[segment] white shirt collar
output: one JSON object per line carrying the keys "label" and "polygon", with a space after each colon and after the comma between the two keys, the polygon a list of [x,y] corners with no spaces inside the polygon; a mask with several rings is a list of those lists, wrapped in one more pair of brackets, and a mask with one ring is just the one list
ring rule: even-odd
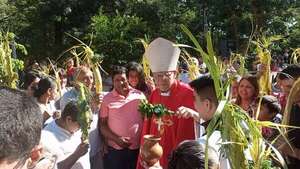
{"label": "white shirt collar", "polygon": [[166,91],[168,92],[160,92],[160,95],[163,96],[170,96],[170,91]]}

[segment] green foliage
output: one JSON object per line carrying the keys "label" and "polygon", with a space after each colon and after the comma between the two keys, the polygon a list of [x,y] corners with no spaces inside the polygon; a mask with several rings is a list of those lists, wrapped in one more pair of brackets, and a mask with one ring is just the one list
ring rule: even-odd
{"label": "green foliage", "polygon": [[92,20],[91,27],[94,33],[93,42],[93,47],[97,53],[103,53],[104,57],[103,65],[118,64],[123,64],[130,60],[138,60],[142,55],[143,50],[142,45],[136,42],[135,41],[137,37],[142,37],[148,31],[149,31],[145,23],[142,19],[136,16],[132,16],[124,14],[121,14],[117,11],[115,16],[110,16],[105,14],[100,10],[99,14],[93,17],[92,16]]}
{"label": "green foliage", "polygon": [[246,113],[243,112],[242,109],[232,104],[228,103],[224,108],[222,113],[221,114],[221,128],[222,142],[228,142],[226,145],[226,143],[222,146],[222,150],[225,152],[226,156],[229,160],[230,164],[233,169],[243,168],[247,168],[249,164],[244,154],[244,152],[248,147],[248,143],[247,139],[248,135],[247,131],[245,132],[244,126],[240,125],[247,119]]}
{"label": "green foliage", "polygon": [[15,72],[22,71],[24,68],[24,62],[21,60],[12,58],[12,63],[13,69]]}
{"label": "green foliage", "polygon": [[[272,162],[269,160],[264,160],[262,163],[262,164],[259,169],[277,169],[277,167],[272,167]],[[249,162],[250,164],[249,169],[255,169],[254,166],[253,162]]]}
{"label": "green foliage", "polygon": [[[270,168],[271,155],[282,157],[274,151],[271,152],[269,148],[266,147],[266,142],[261,133],[261,127],[263,126],[267,127],[276,126],[278,128],[283,126],[270,122],[267,124],[263,124],[256,120],[251,118],[242,108],[234,104],[229,101],[229,86],[227,85],[231,83],[232,76],[221,82],[222,73],[220,69],[221,65],[217,61],[216,55],[212,47],[212,42],[210,32],[207,32],[206,37],[207,47],[205,52],[199,43],[186,26],[182,26],[183,31],[184,31],[193,43],[195,47],[184,45],[180,45],[183,47],[189,47],[195,49],[203,58],[203,62],[207,65],[209,65],[208,69],[211,77],[213,79],[215,87],[215,92],[218,98],[219,103],[213,117],[210,121],[206,131],[207,134],[206,145],[209,144],[209,139],[216,130],[220,131],[222,140],[221,147],[221,153],[223,153],[229,161],[231,168],[236,169],[242,168],[244,169],[249,168],[250,164],[246,157],[247,151],[251,156],[253,168],[257,169],[264,168]],[[205,162],[205,168],[208,168],[208,158],[206,155]],[[280,164],[285,168],[287,168],[284,161]],[[205,153],[208,154],[208,146],[206,146]],[[277,37],[272,37],[269,39],[277,39]]]}
{"label": "green foliage", "polygon": [[220,40],[224,39],[230,41],[233,45],[232,50],[238,53],[245,53],[248,41],[247,39],[255,28],[257,34],[264,32],[268,35],[282,34],[285,38],[277,45],[272,50],[280,51],[288,47],[297,48],[300,41],[300,2],[296,1],[276,0],[278,1],[268,0],[263,1],[253,0],[234,0],[230,1],[218,0],[201,1],[197,0],[125,0],[118,0],[114,1],[108,0],[20,0],[11,1],[5,0],[0,0],[0,29],[15,32],[20,42],[27,48],[30,55],[28,59],[34,58],[38,60],[42,60],[46,57],[56,60],[57,56],[69,46],[74,45],[72,40],[64,34],[67,32],[81,39],[89,40],[93,33],[93,48],[96,47],[96,52],[101,53],[105,56],[104,61],[105,65],[116,64],[123,64],[132,60],[140,60],[144,51],[142,45],[134,42],[136,39],[141,38],[145,35],[149,36],[151,40],[160,36],[171,40],[186,44],[189,42],[180,29],[180,24],[187,25],[196,38],[203,45],[205,38],[201,33],[209,29],[214,36],[215,47],[219,45],[216,39]]}
{"label": "green foliage", "polygon": [[0,0],[0,30],[8,30],[12,32],[15,32],[17,35],[22,32],[22,30],[31,25],[31,19],[35,19],[35,13],[37,9],[38,0],[18,0],[12,1],[4,0]]}
{"label": "green foliage", "polygon": [[0,32],[0,81],[1,85],[7,86],[12,88],[16,88],[17,87],[18,79],[18,72],[19,70],[23,70],[24,66],[23,65],[23,61],[16,59],[12,58],[12,50],[10,46],[13,45],[19,45],[14,41],[15,35],[12,33],[8,32],[4,33]]}
{"label": "green foliage", "polygon": [[77,103],[77,107],[79,111],[79,113],[77,119],[80,125],[80,126],[82,133],[82,139],[84,142],[88,142],[88,138],[89,134],[88,130],[90,129],[90,125],[92,121],[92,114],[91,109],[89,105],[90,101],[90,93],[88,88],[83,85],[85,84],[80,83],[76,84],[78,85],[79,93]]}
{"label": "green foliage", "polygon": [[[43,60],[46,56],[54,60],[63,50],[72,45],[70,41],[64,33],[68,32],[82,39],[87,32],[90,19],[98,10],[100,2],[97,0],[28,0],[17,0],[15,1],[7,1],[5,8],[5,13],[7,17],[3,19],[5,21],[3,25],[1,22],[0,29],[7,30],[15,32],[18,37],[18,39],[28,50],[30,54],[30,57],[39,60]],[[1,10],[2,5],[0,0],[0,8]],[[0,10],[0,21],[2,19]]]}
{"label": "green foliage", "polygon": [[196,18],[197,11],[195,7],[188,6],[188,3],[182,2],[178,3],[176,0],[160,1],[137,1],[131,0],[126,3],[126,8],[116,6],[115,10],[109,9],[103,5],[100,10],[99,14],[92,17],[91,29],[94,36],[93,43],[95,46],[96,52],[101,53],[105,56],[104,61],[104,65],[119,64],[124,64],[131,60],[140,61],[144,52],[144,48],[141,44],[136,42],[136,39],[142,38],[146,35],[152,39],[160,36],[176,41],[182,39],[179,24],[182,23],[189,24],[193,22]]}
{"label": "green foliage", "polygon": [[147,102],[147,100],[142,100],[140,104],[139,105],[139,110],[142,114],[144,117],[151,118],[153,116],[157,117],[155,118],[160,118],[164,116],[165,115],[169,115],[173,113],[173,112],[169,110],[162,105],[163,104],[158,104],[154,105]]}

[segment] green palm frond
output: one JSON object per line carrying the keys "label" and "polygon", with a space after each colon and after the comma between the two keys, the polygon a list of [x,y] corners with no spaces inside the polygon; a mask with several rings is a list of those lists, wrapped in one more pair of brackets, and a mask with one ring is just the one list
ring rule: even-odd
{"label": "green palm frond", "polygon": [[82,138],[83,142],[88,142],[89,133],[90,125],[92,121],[92,113],[91,109],[89,105],[90,99],[89,101],[90,97],[89,89],[83,84],[79,82],[77,82],[77,83],[79,90],[78,89],[79,93],[77,103],[77,107],[79,111],[79,113],[77,119],[80,125],[80,126],[82,133]]}
{"label": "green palm frond", "polygon": [[9,32],[0,32],[0,83],[5,86],[7,86],[11,88],[17,88],[18,81],[19,77],[17,72],[22,69],[23,71],[24,65],[23,61],[16,59],[12,57],[12,50],[10,46],[13,44],[15,46],[26,54],[27,52],[24,46],[17,44],[14,40],[15,36],[13,33]]}
{"label": "green palm frond", "polygon": [[290,59],[291,64],[299,64],[300,58],[300,48],[298,48],[294,50],[291,56],[291,61]]}
{"label": "green palm frond", "polygon": [[218,60],[213,50],[213,46],[210,32],[207,32],[206,36],[205,34],[207,45],[207,52],[205,52],[199,43],[193,35],[189,30],[188,28],[183,25],[181,25],[182,30],[186,33],[191,40],[195,46],[195,48],[192,48],[199,52],[202,57],[203,61],[206,65],[209,71],[211,76],[215,83],[214,85],[215,85],[216,92],[218,99],[223,99],[224,97],[224,95],[221,84],[221,76],[220,69],[218,64]]}
{"label": "green palm frond", "polygon": [[[261,132],[261,127],[274,127],[276,128],[289,127],[285,125],[278,125],[271,122],[260,122],[248,116],[247,113],[238,106],[229,102],[229,88],[233,77],[227,77],[221,81],[222,77],[221,63],[219,62],[213,49],[213,45],[210,32],[206,34],[207,52],[204,51],[200,44],[188,29],[188,28],[181,24],[182,29],[190,39],[195,47],[181,44],[176,46],[192,48],[197,51],[203,57],[203,62],[207,65],[210,75],[214,81],[215,90],[219,101],[217,109],[206,130],[207,136],[206,144],[208,144],[208,140],[215,130],[220,130],[222,141],[221,146],[221,150],[229,161],[232,169],[246,169],[250,168],[259,169],[272,168],[270,158],[273,156],[277,156],[283,167],[286,168],[285,163],[281,161],[283,159],[278,151],[274,151],[273,148],[268,148]],[[264,48],[268,47],[272,41],[280,39],[280,37],[275,37],[267,38],[263,37],[259,42],[255,42],[262,50],[264,53]],[[249,161],[245,156],[246,152],[249,152],[252,160]],[[205,162],[205,168],[208,169],[208,159],[206,155]],[[243,57],[239,55],[235,59],[237,60]],[[244,57],[240,63],[245,64]],[[239,71],[240,73],[244,73],[245,69]],[[206,147],[205,153],[208,152]]]}

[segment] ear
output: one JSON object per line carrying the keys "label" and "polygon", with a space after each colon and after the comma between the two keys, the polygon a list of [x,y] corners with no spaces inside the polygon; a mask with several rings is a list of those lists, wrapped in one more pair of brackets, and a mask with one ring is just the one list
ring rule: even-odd
{"label": "ear", "polygon": [[209,112],[211,108],[211,102],[207,99],[206,98],[203,102],[205,103],[203,105],[205,109],[205,112]]}
{"label": "ear", "polygon": [[32,150],[30,154],[30,158],[33,163],[38,161],[40,159],[42,152],[42,147],[39,143],[39,145],[36,145]]}
{"label": "ear", "polygon": [[214,113],[216,108],[217,108],[215,104],[208,99],[205,99],[205,103],[204,104],[207,112],[211,112]]}
{"label": "ear", "polygon": [[66,124],[68,121],[72,121],[72,120],[71,116],[66,116],[65,120]]}
{"label": "ear", "polygon": [[52,91],[52,88],[50,88],[47,90],[47,94],[50,95],[51,95]]}

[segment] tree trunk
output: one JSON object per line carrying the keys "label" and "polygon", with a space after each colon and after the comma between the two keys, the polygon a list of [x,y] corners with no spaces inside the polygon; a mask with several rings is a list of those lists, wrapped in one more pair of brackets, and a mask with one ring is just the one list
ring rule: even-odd
{"label": "tree trunk", "polygon": [[235,42],[237,53],[239,52],[239,46],[240,48],[239,43],[240,45],[239,41],[240,35],[239,37],[238,23],[237,25],[238,19],[238,18],[234,13],[231,20],[232,31],[233,33],[233,37]]}
{"label": "tree trunk", "polygon": [[54,53],[59,54],[61,52],[63,45],[63,36],[64,32],[63,27],[63,21],[56,21],[55,23],[54,32],[55,30],[54,35],[54,48],[56,52]]}
{"label": "tree trunk", "polygon": [[260,30],[264,24],[264,16],[263,11],[260,5],[258,0],[251,0],[252,10],[253,10],[254,24],[257,28],[257,30]]}
{"label": "tree trunk", "polygon": [[63,25],[62,21],[56,21],[55,24],[55,41],[54,41],[56,46],[62,45],[63,39]]}

